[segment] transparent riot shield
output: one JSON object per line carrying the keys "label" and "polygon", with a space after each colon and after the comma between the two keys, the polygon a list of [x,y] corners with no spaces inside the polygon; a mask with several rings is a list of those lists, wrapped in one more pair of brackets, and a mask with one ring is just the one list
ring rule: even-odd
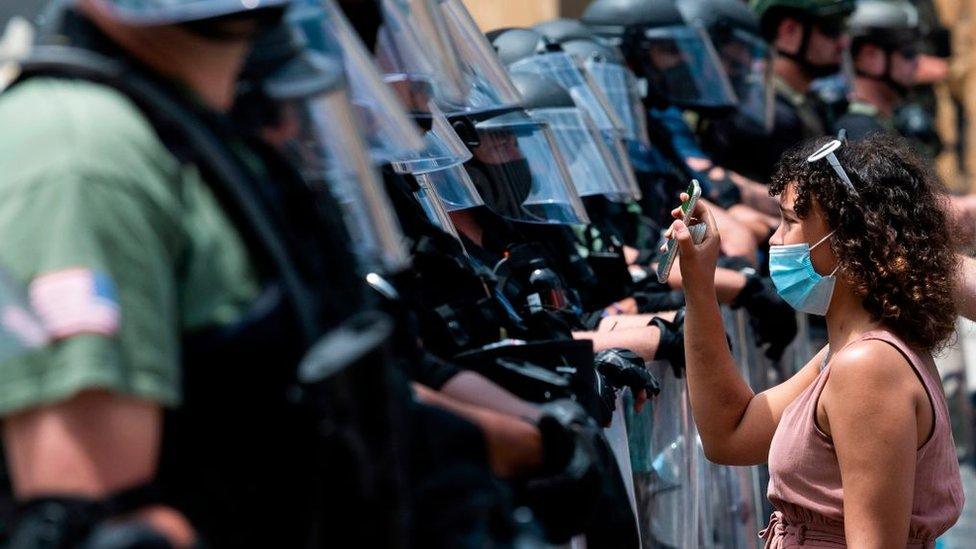
{"label": "transparent riot shield", "polygon": [[[709,463],[710,475],[709,508],[711,527],[703,530],[703,545],[711,547],[755,547],[758,533],[771,509],[765,495],[768,482],[768,471],[765,466],[751,467],[730,467]],[[743,376],[757,393],[779,382],[779,369],[765,357],[757,344],[745,311],[733,311],[723,307],[723,319],[733,347],[733,356]]]}
{"label": "transparent riot shield", "polygon": [[698,503],[697,499],[698,481],[695,469],[696,436],[684,379],[678,378],[668,362],[656,361],[648,364],[648,369],[661,383],[661,394],[648,403],[641,412],[635,412],[631,406],[624,409],[627,422],[637,507],[643,548],[673,547],[678,548],[694,548],[699,546]]}
{"label": "transparent riot shield", "polygon": [[637,507],[635,491],[633,469],[631,461],[630,447],[624,410],[628,407],[633,407],[633,399],[629,390],[620,391],[618,395],[610,426],[604,429],[604,433],[616,460],[627,491],[629,501],[636,518],[637,515]]}
{"label": "transparent riot shield", "polygon": [[976,452],[974,447],[973,414],[972,405],[967,387],[967,361],[972,360],[974,356],[973,342],[974,338],[973,322],[960,319],[957,325],[958,336],[954,344],[935,357],[936,365],[941,378],[950,417],[954,441],[960,458],[972,458]]}

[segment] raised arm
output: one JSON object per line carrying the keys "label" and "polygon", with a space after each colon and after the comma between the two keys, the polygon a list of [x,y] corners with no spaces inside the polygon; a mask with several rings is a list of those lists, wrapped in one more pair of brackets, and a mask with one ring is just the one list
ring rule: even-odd
{"label": "raised arm", "polygon": [[817,375],[817,358],[786,382],[757,395],[742,377],[728,347],[714,283],[714,273],[720,247],[720,234],[714,218],[706,206],[699,203],[693,215],[708,224],[706,236],[701,244],[695,245],[686,226],[677,220],[671,229],[678,239],[681,259],[680,265],[686,298],[685,343],[687,380],[693,412],[706,456],[714,462],[735,465],[759,464],[766,461],[771,440],[784,409]]}

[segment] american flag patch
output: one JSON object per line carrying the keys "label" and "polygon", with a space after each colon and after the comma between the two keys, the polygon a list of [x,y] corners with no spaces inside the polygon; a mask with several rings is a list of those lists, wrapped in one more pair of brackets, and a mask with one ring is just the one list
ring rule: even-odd
{"label": "american flag patch", "polygon": [[46,273],[37,277],[30,283],[29,292],[31,305],[39,317],[44,328],[52,339],[61,339],[84,333],[113,335],[118,331],[120,314],[118,300],[114,282],[107,274],[84,268],[72,268]]}

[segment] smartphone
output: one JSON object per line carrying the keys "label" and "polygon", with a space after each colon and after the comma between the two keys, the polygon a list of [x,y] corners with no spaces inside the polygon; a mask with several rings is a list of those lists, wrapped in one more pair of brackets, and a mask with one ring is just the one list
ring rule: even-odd
{"label": "smartphone", "polygon": [[[657,269],[657,278],[660,283],[666,283],[669,277],[670,271],[677,255],[678,248],[676,239],[673,236],[667,240],[667,246],[665,254],[659,263]],[[697,201],[701,198],[701,188],[699,182],[693,179],[689,185],[685,192],[690,198],[681,204],[681,208],[683,216],[682,220],[687,226]]]}

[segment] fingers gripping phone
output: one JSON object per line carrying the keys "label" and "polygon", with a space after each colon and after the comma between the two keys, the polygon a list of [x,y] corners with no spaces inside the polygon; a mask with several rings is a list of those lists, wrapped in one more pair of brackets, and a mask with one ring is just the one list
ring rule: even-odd
{"label": "fingers gripping phone", "polygon": [[[684,193],[690,197],[681,204],[682,220],[689,229],[695,242],[700,243],[704,236],[705,224],[690,225],[691,216],[697,202],[700,198],[702,193],[700,185],[698,181],[693,179]],[[667,240],[667,247],[664,256],[658,264],[657,271],[657,278],[660,283],[666,283],[678,252],[677,239],[673,236]]]}

